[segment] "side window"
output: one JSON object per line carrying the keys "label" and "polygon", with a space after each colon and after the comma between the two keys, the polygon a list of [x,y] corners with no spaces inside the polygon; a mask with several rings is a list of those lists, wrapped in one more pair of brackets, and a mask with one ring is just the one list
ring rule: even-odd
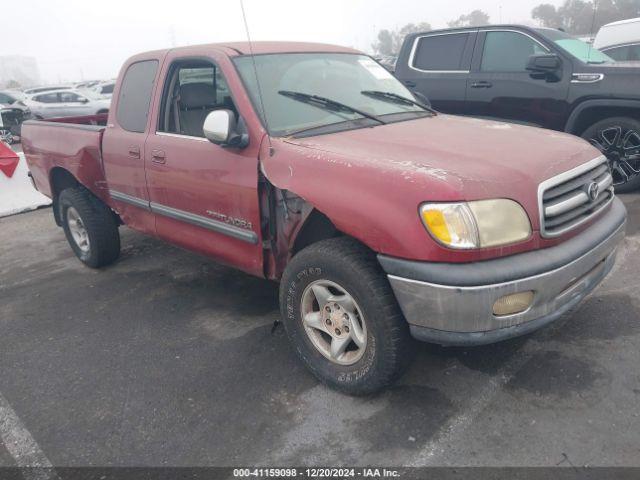
{"label": "side window", "polygon": [[225,109],[231,110],[237,115],[237,110],[232,99],[227,83],[220,69],[214,64],[200,60],[194,61],[185,60],[176,62],[169,71],[161,102],[161,112],[159,120],[158,131],[196,137],[204,137],[203,128],[204,121],[208,114],[214,110]]}
{"label": "side window", "polygon": [[625,46],[616,47],[603,51],[607,55],[617,61],[640,61],[640,45],[627,45]]}
{"label": "side window", "polygon": [[142,133],[145,131],[149,112],[154,82],[158,66],[158,60],[149,60],[135,63],[129,66],[124,76],[120,90],[117,108],[117,121],[122,128],[128,131]]}
{"label": "side window", "polygon": [[491,31],[486,33],[480,70],[484,72],[526,72],[526,67],[528,60],[531,55],[549,52],[533,39],[520,33],[503,31]]}
{"label": "side window", "polygon": [[80,103],[82,99],[80,96],[72,92],[61,92],[57,95],[59,95],[59,101],[63,103]]}
{"label": "side window", "polygon": [[8,96],[4,94],[0,93],[0,104],[4,104],[9,105],[14,102],[12,100],[9,96]]}
{"label": "side window", "polygon": [[42,94],[34,97],[34,100],[38,102],[45,103],[58,103],[58,95],[55,93],[49,93],[47,94]]}
{"label": "side window", "polygon": [[458,71],[467,69],[463,64],[463,56],[470,37],[469,33],[436,35],[419,38],[417,47],[414,54],[413,63],[413,67],[421,70],[442,71]]}
{"label": "side window", "polygon": [[102,87],[101,92],[103,94],[112,94],[114,89],[114,84],[109,84]]}

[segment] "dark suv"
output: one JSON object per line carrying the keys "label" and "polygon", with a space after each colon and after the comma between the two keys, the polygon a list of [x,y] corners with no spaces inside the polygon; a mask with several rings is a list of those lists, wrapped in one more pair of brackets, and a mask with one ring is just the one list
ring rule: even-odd
{"label": "dark suv", "polygon": [[436,109],[447,113],[468,115],[544,127],[581,136],[596,145],[609,159],[617,191],[630,191],[640,186],[640,65],[618,63],[593,47],[559,30],[511,25],[444,30],[408,35],[405,39],[396,66],[395,74],[405,85],[428,98]]}

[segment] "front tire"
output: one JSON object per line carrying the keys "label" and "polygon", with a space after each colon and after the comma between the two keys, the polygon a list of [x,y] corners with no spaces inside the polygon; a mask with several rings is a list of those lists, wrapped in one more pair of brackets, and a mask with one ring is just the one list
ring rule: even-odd
{"label": "front tire", "polygon": [[92,268],[99,268],[111,264],[118,258],[120,251],[120,239],[117,222],[111,210],[102,202],[82,187],[67,188],[60,194],[58,202],[60,210],[60,216],[66,237],[72,249],[78,258],[86,265]]}
{"label": "front tire", "polygon": [[285,270],[280,287],[280,303],[283,321],[289,339],[297,354],[310,371],[322,382],[347,394],[362,395],[373,393],[389,385],[400,376],[410,359],[413,345],[407,324],[398,306],[388,281],[373,253],[353,239],[342,237],[322,241],[307,247],[295,256]]}
{"label": "front tire", "polygon": [[626,117],[615,117],[602,120],[596,123],[583,132],[582,137],[589,141],[607,157],[612,171],[615,191],[619,193],[625,193],[633,191],[640,187],[640,121]]}

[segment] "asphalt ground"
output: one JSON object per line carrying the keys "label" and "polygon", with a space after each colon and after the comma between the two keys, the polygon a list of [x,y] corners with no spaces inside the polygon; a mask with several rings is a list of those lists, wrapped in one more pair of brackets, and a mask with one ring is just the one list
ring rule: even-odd
{"label": "asphalt ground", "polygon": [[349,398],[318,384],[296,359],[281,328],[271,331],[278,314],[277,284],[251,277],[122,227],[122,256],[115,265],[100,271],[89,270],[76,260],[48,209],[0,219],[0,467],[42,462],[58,466],[138,466],[339,465],[640,466],[640,195],[622,196],[630,213],[626,240],[620,248],[616,267],[604,283],[578,307],[551,326],[526,337],[490,346],[462,349],[421,344],[412,367],[393,388],[371,398]]}

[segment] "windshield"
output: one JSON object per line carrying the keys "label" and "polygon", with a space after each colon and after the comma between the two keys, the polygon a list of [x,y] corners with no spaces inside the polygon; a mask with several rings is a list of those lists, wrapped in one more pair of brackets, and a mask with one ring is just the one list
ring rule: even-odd
{"label": "windshield", "polygon": [[614,60],[610,57],[591,45],[569,35],[564,32],[550,29],[544,29],[541,33],[551,40],[557,45],[572,56],[585,63],[597,64],[614,62]]}
{"label": "windshield", "polygon": [[[415,118],[417,114],[425,114],[424,108],[406,103],[390,101],[381,97],[375,98],[362,92],[378,91],[391,93],[413,100],[411,93],[385,69],[369,57],[355,54],[306,53],[302,54],[278,54],[258,55],[254,57],[270,135],[285,136],[299,131],[332,125],[339,125],[345,128],[354,128],[379,124],[355,111],[340,109],[318,108],[317,103],[300,101],[291,94],[283,96],[282,91],[323,97],[376,117],[398,114],[403,114],[410,118]],[[244,56],[233,59],[257,111],[262,112],[252,57]]]}

